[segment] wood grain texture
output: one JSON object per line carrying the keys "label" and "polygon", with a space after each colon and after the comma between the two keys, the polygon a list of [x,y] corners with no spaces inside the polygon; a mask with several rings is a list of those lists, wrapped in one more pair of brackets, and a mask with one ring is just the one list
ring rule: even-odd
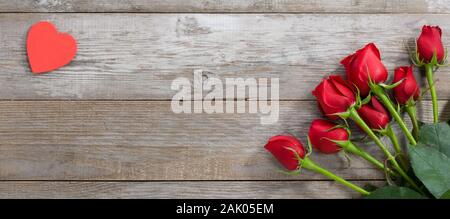
{"label": "wood grain texture", "polygon": [[[8,182],[0,182],[0,197],[17,199],[28,198],[98,198],[102,199],[119,198],[165,198],[186,199],[184,198],[207,199],[213,198],[222,199],[238,198],[259,199],[287,199],[291,198],[300,199],[323,198],[321,199],[344,198],[360,198],[359,194],[349,189],[334,182],[326,181],[289,181],[285,182],[275,181],[249,181],[243,182],[237,181],[217,182],[46,182],[35,182],[12,181]],[[380,186],[384,183],[380,181],[363,182],[365,181],[353,182],[361,187],[368,184]]]}
{"label": "wood grain texture", "polygon": [[291,13],[295,12],[308,13],[328,12],[337,13],[406,13],[448,13],[450,10],[450,2],[447,0],[338,0],[331,1],[325,0],[218,0],[129,0],[125,1],[121,0],[24,0],[18,1],[4,0],[0,0],[0,12],[199,12],[203,13],[214,12],[230,12],[234,13],[238,12],[257,13],[263,12],[280,13],[286,12]]}
{"label": "wood grain texture", "polygon": [[[290,133],[304,140],[311,120],[319,116],[314,101],[284,101],[280,103],[280,121],[272,125],[261,125],[257,114],[172,114],[169,101],[3,101],[0,105],[0,180],[272,180],[295,179],[301,180],[322,179],[324,177],[306,170],[301,176],[287,176],[277,171],[281,166],[262,148],[270,136]],[[313,159],[325,167],[348,179],[383,179],[383,174],[364,161],[355,157],[350,165],[344,157],[335,155],[324,155],[314,152]],[[424,121],[431,121],[431,104],[427,100],[419,110],[420,118]],[[449,119],[450,109],[447,101],[440,101],[443,119]],[[370,152],[381,157],[377,147],[373,146],[363,146]]]}
{"label": "wood grain texture", "polygon": [[[320,116],[310,92],[323,76],[337,72],[342,74],[343,68],[338,64],[340,59],[367,43],[374,41],[380,47],[384,61],[391,73],[396,65],[409,65],[405,44],[410,45],[423,24],[438,24],[444,29],[444,43],[450,46],[450,39],[445,34],[450,28],[450,0],[444,0],[339,0],[335,1],[315,0],[126,0],[66,0],[30,0],[16,1],[0,0],[0,134],[0,198],[358,198],[359,194],[307,170],[299,176],[287,176],[277,171],[282,168],[263,147],[269,137],[278,134],[292,134],[304,140],[312,119]],[[272,125],[260,125],[260,114],[172,114],[169,101],[176,92],[170,89],[171,82],[178,77],[192,78],[193,70],[202,70],[204,79],[215,77],[222,79],[231,77],[252,78],[280,78],[280,115],[279,122]],[[35,21],[50,20],[62,31],[71,33],[78,41],[79,52],[75,60],[68,66],[49,74],[35,76],[30,73],[26,57],[25,44],[27,30]],[[350,164],[342,155],[325,155],[314,153],[312,158],[326,168],[362,186],[367,183],[382,185],[383,174],[361,159],[353,157]],[[450,86],[450,70],[442,67],[436,75],[443,121],[450,118]],[[420,119],[431,121],[431,102],[425,101],[419,108]],[[382,160],[381,154],[374,145],[364,145],[366,149]],[[56,13],[52,12],[102,12],[98,13]]]}
{"label": "wood grain texture", "polygon": [[[194,70],[202,70],[205,79],[215,77],[222,79],[232,77],[251,78],[267,78],[278,77],[280,81],[280,98],[286,100],[312,100],[311,91],[325,74],[345,72],[338,62],[344,57],[369,42],[376,42],[382,53],[382,57],[391,73],[397,65],[409,65],[409,60],[405,46],[409,40],[417,36],[422,24],[438,24],[444,29],[444,43],[450,46],[450,40],[446,31],[450,29],[450,15],[394,14],[373,15],[341,14],[251,14],[56,14],[0,14],[1,43],[0,48],[0,100],[32,100],[36,99],[53,100],[169,100],[177,91],[171,90],[171,82],[178,77],[185,77],[192,80]],[[33,23],[42,20],[49,20],[55,23],[61,31],[70,32],[78,41],[79,50],[76,58],[70,65],[51,73],[43,75],[32,75],[29,70],[25,48],[25,41],[27,30]],[[439,98],[444,99],[450,98],[450,68],[442,68],[437,75]]]}

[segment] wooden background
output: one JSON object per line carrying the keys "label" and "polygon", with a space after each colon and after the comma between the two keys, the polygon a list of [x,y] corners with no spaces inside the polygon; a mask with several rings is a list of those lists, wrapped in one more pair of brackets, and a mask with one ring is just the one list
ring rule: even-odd
{"label": "wooden background", "polygon": [[[353,198],[359,195],[316,174],[306,171],[300,176],[287,176],[276,171],[281,167],[262,147],[271,135],[291,133],[304,140],[311,120],[319,116],[311,91],[323,76],[332,73],[343,73],[343,68],[339,64],[340,59],[369,42],[375,42],[381,50],[382,58],[391,73],[395,66],[409,64],[406,48],[417,37],[423,24],[438,24],[444,30],[444,43],[450,46],[450,0],[338,0],[334,1],[316,0],[105,0],[0,0],[0,198]],[[171,81],[178,77],[192,77],[193,70],[202,70],[205,77],[280,77],[280,121],[272,125],[260,125],[258,114],[173,114],[169,103],[175,92],[170,89]],[[70,65],[48,74],[32,76],[27,63],[25,41],[28,27],[39,20],[47,20],[55,23],[61,31],[70,33],[77,39],[79,50],[76,58]],[[361,159],[353,157],[350,165],[343,156],[315,154],[312,158],[325,167],[358,184],[382,184],[383,175]],[[450,118],[449,102],[450,94],[450,68],[442,68],[436,75],[443,120]],[[431,103],[426,99],[419,107],[420,118],[430,122]],[[375,146],[367,144],[366,149],[375,154],[380,154]]]}

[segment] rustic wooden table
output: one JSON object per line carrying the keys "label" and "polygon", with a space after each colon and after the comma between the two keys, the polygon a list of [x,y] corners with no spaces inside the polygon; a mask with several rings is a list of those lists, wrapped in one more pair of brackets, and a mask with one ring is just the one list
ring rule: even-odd
{"label": "rustic wooden table", "polygon": [[[324,75],[344,71],[339,64],[340,59],[369,42],[376,42],[382,53],[382,57],[390,72],[397,65],[409,65],[405,47],[410,39],[417,36],[422,24],[437,24],[443,28],[445,45],[450,46],[450,0],[395,0],[391,1],[347,0],[330,1],[322,0],[287,0],[281,1],[259,0],[56,0],[0,0],[0,198],[344,198],[359,197],[355,193],[316,174],[306,171],[300,176],[287,176],[277,171],[280,167],[262,147],[270,136],[282,133],[292,133],[304,140],[311,120],[319,116],[311,91]],[[271,125],[260,125],[258,114],[173,114],[170,100],[175,93],[169,85],[177,77],[192,77],[193,70],[202,70],[206,76],[224,77],[280,77],[280,121]],[[61,31],[71,33],[78,41],[79,52],[70,65],[51,73],[37,76],[30,73],[26,56],[25,41],[28,27],[39,20],[53,21]],[[383,175],[364,161],[353,157],[350,166],[344,157],[314,154],[313,157],[325,167],[360,185],[382,183]],[[450,68],[443,68],[437,73],[440,103],[444,119],[449,118],[450,80]],[[430,103],[426,99],[418,111],[423,120],[430,120]],[[368,145],[366,149],[379,155],[376,147]]]}

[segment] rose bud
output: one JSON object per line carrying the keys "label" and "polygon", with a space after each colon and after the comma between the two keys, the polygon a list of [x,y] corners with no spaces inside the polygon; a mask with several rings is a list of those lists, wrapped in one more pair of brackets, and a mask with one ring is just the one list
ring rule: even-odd
{"label": "rose bud", "polygon": [[403,80],[399,85],[393,88],[394,95],[397,101],[401,104],[406,104],[412,97],[412,100],[417,100],[419,96],[420,90],[420,89],[414,76],[413,71],[413,67],[411,66],[403,66],[395,69],[393,83],[399,82],[399,81]]}
{"label": "rose bud", "polygon": [[436,53],[438,63],[442,62],[444,58],[445,52],[441,39],[442,32],[439,26],[430,26],[424,25],[421,34],[417,40],[417,51],[419,56],[419,60],[426,63],[430,63],[434,54]]}
{"label": "rose bud", "polygon": [[371,129],[385,129],[387,126],[390,120],[390,115],[383,105],[378,101],[376,97],[372,97],[369,103],[362,105],[360,109],[358,109],[358,113],[360,116],[366,123]]}
{"label": "rose bud", "polygon": [[323,153],[328,154],[336,153],[340,151],[341,147],[332,141],[348,141],[349,135],[346,129],[342,128],[335,128],[336,124],[322,119],[315,119],[311,124],[309,131],[308,136],[312,145],[318,150]]}
{"label": "rose bud", "polygon": [[354,92],[352,91],[351,86],[338,75],[332,75],[327,78],[324,78],[322,81],[315,89],[312,93],[317,99],[319,106],[320,110],[327,116],[331,119],[336,119],[340,118],[335,114],[346,112],[350,106],[352,106],[356,101]]}
{"label": "rose bud", "polygon": [[304,147],[299,140],[292,136],[284,136],[281,135],[277,136],[271,137],[265,147],[286,169],[291,170],[296,170],[299,165],[299,161],[297,158],[297,154],[300,158],[304,158],[305,154],[305,150]]}
{"label": "rose bud", "polygon": [[359,90],[362,97],[367,96],[370,90],[369,83],[369,73],[370,75],[370,79],[377,84],[386,81],[388,73],[385,67],[381,61],[380,53],[375,44],[369,43],[363,48],[357,51],[353,54],[348,56],[341,61],[341,64],[345,67],[347,74],[347,79],[356,86]]}

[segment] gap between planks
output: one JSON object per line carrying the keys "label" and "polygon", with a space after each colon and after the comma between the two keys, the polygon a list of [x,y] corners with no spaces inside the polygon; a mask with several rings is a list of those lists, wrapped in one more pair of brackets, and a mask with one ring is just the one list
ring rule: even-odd
{"label": "gap between planks", "polygon": [[[53,180],[49,179],[49,180],[42,179],[34,180],[30,180],[24,179],[20,180],[16,180],[0,179],[0,182],[138,182],[136,183],[143,182],[333,182],[335,181],[330,179],[326,178],[324,179],[268,179],[266,180],[262,179],[258,180],[253,179],[237,180],[219,180],[221,179],[215,180],[202,179],[194,180],[196,179],[178,180],[130,180],[126,179],[122,180],[100,180],[102,179],[96,180],[63,180],[59,179]],[[350,181],[359,182],[386,181],[382,178],[376,179],[349,179]]]}

